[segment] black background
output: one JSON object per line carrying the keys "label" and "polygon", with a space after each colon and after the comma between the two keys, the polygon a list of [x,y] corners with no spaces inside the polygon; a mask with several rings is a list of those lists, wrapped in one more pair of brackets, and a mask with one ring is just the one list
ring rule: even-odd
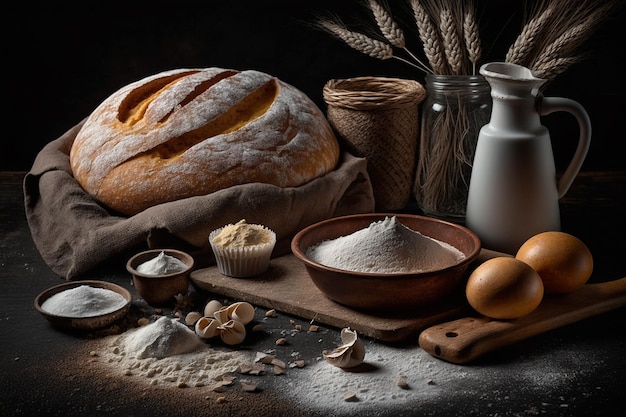
{"label": "black background", "polygon": [[[168,2],[83,2],[67,4],[54,2],[12,4],[4,14],[4,63],[5,77],[4,150],[0,154],[0,169],[5,170],[29,170],[36,155],[46,143],[55,139],[84,118],[104,99],[122,86],[152,74],[168,69],[212,66],[242,70],[254,69],[269,73],[301,89],[323,109],[322,88],[329,79],[362,76],[410,77],[423,83],[423,73],[396,60],[378,61],[353,50],[313,25],[318,17],[337,15],[355,30],[375,27],[373,21],[358,0],[305,0],[213,1],[205,0]],[[568,97],[581,103],[589,113],[593,128],[592,144],[583,168],[587,170],[623,169],[626,165],[620,152],[625,118],[624,103],[626,92],[623,71],[626,16],[623,7],[602,24],[582,49],[587,55],[586,60],[573,66],[548,86],[545,95]],[[528,4],[522,0],[477,0],[484,54],[483,62],[501,61],[520,30]],[[562,114],[543,117],[544,124],[550,129],[558,170],[562,170],[574,149],[578,136],[577,125],[571,116]],[[390,0],[396,19],[402,24],[411,49],[419,54],[421,49],[405,0]]]}

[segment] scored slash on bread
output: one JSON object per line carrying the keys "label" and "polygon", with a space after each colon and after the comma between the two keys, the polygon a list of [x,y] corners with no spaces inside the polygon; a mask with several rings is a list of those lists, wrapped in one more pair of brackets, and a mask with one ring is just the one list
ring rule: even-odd
{"label": "scored slash on bread", "polygon": [[273,76],[253,70],[239,71],[217,68],[177,69],[156,74],[125,86],[104,100],[88,118],[75,139],[70,152],[70,162],[74,176],[83,189],[104,205],[122,214],[131,215],[158,204],[194,196],[207,194],[240,184],[259,182],[285,187],[297,187],[334,170],[339,160],[339,144],[323,113],[303,92]]}

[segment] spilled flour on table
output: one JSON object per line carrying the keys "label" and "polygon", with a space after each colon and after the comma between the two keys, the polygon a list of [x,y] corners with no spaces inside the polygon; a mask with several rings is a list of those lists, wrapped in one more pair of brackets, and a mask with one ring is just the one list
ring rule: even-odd
{"label": "spilled flour on table", "polygon": [[397,348],[372,342],[366,344],[366,354],[364,363],[354,368],[343,369],[331,365],[323,359],[311,364],[290,381],[289,386],[285,391],[291,393],[301,405],[313,410],[323,411],[329,415],[344,415],[354,411],[376,407],[394,405],[401,406],[411,402],[417,404],[427,398],[445,397],[451,385],[462,382],[468,375],[464,368],[435,359],[419,348]]}
{"label": "spilled flour on table", "polygon": [[[292,366],[300,356],[301,343],[312,343],[301,332],[293,331],[287,345],[265,351],[287,364],[282,373],[275,374],[271,365],[257,362],[258,352],[234,350],[230,348],[215,349],[204,342],[198,342],[193,331],[174,319],[161,318],[151,324],[100,340],[93,360],[109,370],[116,379],[128,377],[132,383],[157,388],[173,388],[172,394],[178,398],[180,388],[186,388],[185,398],[196,395],[205,400],[219,402],[220,398],[246,402],[253,411],[267,400],[271,412],[277,400],[311,416],[342,416],[386,410],[414,410],[419,414],[420,407],[435,407],[441,415],[460,416],[475,415],[496,416],[515,397],[522,393],[535,399],[525,412],[530,415],[562,410],[577,402],[595,398],[603,391],[601,386],[583,391],[573,383],[584,379],[591,368],[580,366],[581,360],[573,347],[560,346],[556,340],[551,346],[542,345],[491,366],[487,364],[480,366],[452,364],[433,357],[417,346],[396,347],[363,338],[366,355],[362,364],[354,368],[343,369],[331,365],[322,357],[322,350],[337,347],[327,342],[319,346],[319,356],[305,358],[303,367]],[[244,381],[256,386],[255,394],[241,395]],[[472,398],[464,409],[459,410],[455,397]],[[250,369],[250,365],[258,365],[257,373],[241,372],[242,368]]]}
{"label": "spilled flour on table", "polygon": [[[495,416],[501,415],[496,411],[488,412],[493,405],[504,406],[522,390],[527,394],[531,393],[536,402],[528,405],[528,415],[539,415],[543,412],[566,409],[573,402],[584,401],[595,396],[593,392],[582,392],[571,383],[585,377],[591,368],[580,366],[580,361],[573,348],[556,348],[538,355],[520,356],[513,361],[492,366],[459,365],[443,361],[433,357],[419,347],[399,348],[371,342],[366,344],[365,366],[354,370],[342,369],[330,365],[322,359],[312,364],[289,381],[288,396],[306,409],[322,413],[325,417],[355,415],[361,412],[369,412],[379,410],[414,410],[418,416],[420,407],[435,404],[441,415],[460,416],[474,415]],[[464,409],[459,409],[454,397],[474,398]],[[550,354],[556,360],[546,361],[543,355]],[[571,394],[572,390],[577,394],[574,398]]]}

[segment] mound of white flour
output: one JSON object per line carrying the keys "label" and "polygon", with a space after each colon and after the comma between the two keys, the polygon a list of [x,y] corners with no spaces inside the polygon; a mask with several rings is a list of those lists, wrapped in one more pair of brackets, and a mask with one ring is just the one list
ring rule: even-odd
{"label": "mound of white flour", "polygon": [[176,319],[163,316],[154,322],[122,334],[105,339],[106,347],[97,353],[105,362],[125,375],[139,376],[151,385],[163,385],[210,386],[216,384],[222,376],[236,371],[241,365],[251,363],[252,359],[249,354],[235,351],[221,351],[214,349],[199,339],[195,332]]}
{"label": "mound of white flour", "polygon": [[138,358],[154,357],[158,359],[170,356],[192,352],[198,349],[204,345],[193,331],[177,320],[163,316],[154,322],[146,326],[130,331],[126,334],[120,337],[120,346],[123,346],[125,351],[132,354]]}
{"label": "mound of white flour", "polygon": [[439,269],[454,265],[458,260],[463,258],[464,254],[454,247],[448,244],[424,235],[408,228],[398,221],[395,215],[380,221],[371,223],[368,227],[335,239],[323,241],[306,249],[306,255],[316,262],[331,267],[354,272],[385,273],[394,273],[417,272]]}

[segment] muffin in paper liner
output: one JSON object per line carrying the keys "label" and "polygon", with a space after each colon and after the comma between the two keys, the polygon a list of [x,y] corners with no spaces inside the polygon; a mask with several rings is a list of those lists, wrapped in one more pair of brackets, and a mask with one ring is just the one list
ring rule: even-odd
{"label": "muffin in paper liner", "polygon": [[[242,219],[239,223],[224,226],[211,232],[209,236],[209,242],[214,253],[218,269],[223,275],[234,277],[249,277],[263,273],[268,269],[271,256],[273,250],[276,242],[276,234],[270,229],[262,225],[252,224],[247,223]],[[237,237],[230,239],[218,239],[224,230],[234,232]],[[243,233],[238,233],[243,229],[253,232],[256,238],[251,238]],[[264,240],[256,241],[260,236]]]}

